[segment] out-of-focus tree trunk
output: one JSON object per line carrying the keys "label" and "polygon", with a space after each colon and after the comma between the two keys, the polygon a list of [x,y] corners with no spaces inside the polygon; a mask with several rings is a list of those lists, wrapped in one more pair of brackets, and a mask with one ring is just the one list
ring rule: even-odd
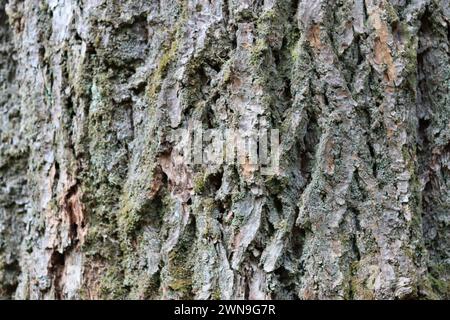
{"label": "out-of-focus tree trunk", "polygon": [[[54,299],[86,298],[313,299],[449,298],[450,269],[450,64],[449,60],[450,8],[449,0],[149,0],[0,0],[0,296],[5,298]],[[256,129],[262,127],[280,130],[280,171],[265,176],[253,167],[241,164],[212,166],[192,165],[168,134],[174,129],[194,127],[198,123],[205,128]]]}

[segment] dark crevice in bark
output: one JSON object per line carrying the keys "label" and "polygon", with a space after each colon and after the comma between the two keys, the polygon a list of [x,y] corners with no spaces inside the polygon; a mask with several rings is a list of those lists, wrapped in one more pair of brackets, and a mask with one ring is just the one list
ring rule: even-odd
{"label": "dark crevice in bark", "polygon": [[377,178],[377,167],[376,156],[374,148],[372,144],[368,139],[366,143],[369,151],[369,152],[371,159],[372,166],[371,164],[371,166],[373,177]]}
{"label": "dark crevice in bark", "polygon": [[70,187],[66,194],[64,198],[63,207],[63,211],[67,214],[69,218],[70,232],[70,237],[72,241],[72,245],[78,241],[78,228],[83,226],[79,226],[77,221],[78,221],[80,217],[76,217],[77,212],[75,210],[74,206],[73,197],[76,197],[76,193],[78,192],[79,185],[80,184],[76,183]]}
{"label": "dark crevice in bark", "polygon": [[63,298],[63,294],[62,279],[63,274],[65,265],[65,254],[61,253],[56,250],[53,250],[50,259],[49,272],[53,277],[53,286],[55,293],[55,299],[60,300]]}
{"label": "dark crevice in bark", "polygon": [[309,115],[309,120],[306,128],[306,132],[303,141],[303,147],[299,150],[300,154],[300,165],[301,171],[306,181],[306,185],[310,184],[311,179],[311,175],[316,161],[316,153],[318,144],[320,140],[321,134],[321,130],[318,124],[318,120],[316,114]]}
{"label": "dark crevice in bark", "polygon": [[5,264],[0,268],[4,269],[2,271],[4,274],[0,280],[3,283],[0,287],[0,296],[2,299],[7,298],[13,298],[19,282],[18,277],[22,271],[19,264],[18,260],[14,260],[10,263]]}
{"label": "dark crevice in bark", "polygon": [[290,240],[292,241],[291,247],[289,250],[292,254],[293,259],[299,259],[302,257],[305,235],[306,231],[298,226],[294,226],[291,233],[290,238],[291,236]]}
{"label": "dark crevice in bark", "polygon": [[54,172],[53,189],[53,194],[55,195],[57,194],[57,190],[58,182],[60,178],[60,167],[59,162],[55,160],[53,166],[54,164]]}
{"label": "dark crevice in bark", "polygon": [[282,266],[275,270],[274,273],[278,279],[282,287],[278,290],[272,294],[272,299],[279,299],[283,300],[287,299],[292,300],[299,300],[299,297],[295,293],[297,290],[297,280],[294,273],[287,270]]}
{"label": "dark crevice in bark", "polygon": [[222,172],[216,172],[216,173],[208,175],[206,178],[206,180],[205,184],[211,195],[215,195],[216,193],[220,188],[222,184],[223,174]]}
{"label": "dark crevice in bark", "polygon": [[301,258],[303,253],[303,249],[305,237],[305,230],[296,226],[294,226],[291,231],[287,240],[287,247],[283,256],[284,263],[272,272],[276,275],[279,282],[280,289],[273,293],[273,299],[298,299],[296,292],[298,292],[298,286],[302,267],[301,264]]}

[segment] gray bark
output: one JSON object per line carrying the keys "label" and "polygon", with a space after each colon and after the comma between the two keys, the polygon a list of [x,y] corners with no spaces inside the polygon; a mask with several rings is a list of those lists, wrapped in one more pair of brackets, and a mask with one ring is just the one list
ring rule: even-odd
{"label": "gray bark", "polygon": [[[148,299],[365,299],[448,298],[450,274],[450,55],[450,5],[448,0],[148,0],[0,0],[0,297],[22,299],[127,298]],[[199,166],[190,163],[168,135],[175,128],[190,128],[199,121],[206,128],[279,128],[281,143],[280,171],[268,176],[246,165]]]}

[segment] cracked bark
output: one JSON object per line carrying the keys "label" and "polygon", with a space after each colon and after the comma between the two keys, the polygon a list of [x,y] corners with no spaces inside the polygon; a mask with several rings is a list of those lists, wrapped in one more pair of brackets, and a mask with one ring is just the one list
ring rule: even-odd
{"label": "cracked bark", "polygon": [[[72,0],[0,1],[0,296],[6,298],[53,299],[93,298],[298,299],[392,299],[449,297],[450,126],[449,0],[299,0],[132,1]],[[192,128],[197,122],[206,128],[280,128],[281,147],[280,172],[266,177],[252,167],[236,165],[192,166],[168,134],[174,128]]]}

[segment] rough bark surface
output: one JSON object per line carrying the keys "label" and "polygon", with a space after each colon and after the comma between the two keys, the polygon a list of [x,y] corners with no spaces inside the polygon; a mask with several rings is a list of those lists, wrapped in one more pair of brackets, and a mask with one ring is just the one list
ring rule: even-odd
{"label": "rough bark surface", "polygon": [[[181,299],[373,299],[450,298],[450,247],[450,5],[449,0],[31,0],[0,0],[0,296],[6,298],[51,299],[96,298]],[[190,164],[168,135],[172,128],[191,128],[198,121],[206,128],[280,128],[281,170],[268,177],[251,167],[238,165],[198,166]]]}

